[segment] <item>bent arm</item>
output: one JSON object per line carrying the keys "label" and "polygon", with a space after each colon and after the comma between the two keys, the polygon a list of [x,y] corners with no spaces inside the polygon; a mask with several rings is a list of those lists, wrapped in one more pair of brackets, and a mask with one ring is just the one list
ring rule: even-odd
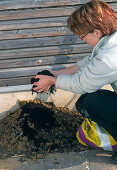
{"label": "bent arm", "polygon": [[[78,94],[89,93],[99,90],[103,85],[110,84],[116,80],[117,80],[117,72],[114,62],[108,62],[111,60],[104,59],[107,57],[102,55],[100,56],[98,56],[94,57],[90,63],[73,75],[65,74],[61,74],[57,77],[56,82],[56,88],[62,89],[64,90],[73,92]],[[108,58],[108,54],[106,54],[107,56]]]}
{"label": "bent arm", "polygon": [[50,70],[51,73],[55,75],[55,77],[58,77],[59,74],[69,74],[73,75],[74,74],[83,67],[87,65],[88,64],[90,60],[90,56],[87,56],[85,57],[81,60],[79,61],[74,65],[70,67],[63,69],[55,71]]}

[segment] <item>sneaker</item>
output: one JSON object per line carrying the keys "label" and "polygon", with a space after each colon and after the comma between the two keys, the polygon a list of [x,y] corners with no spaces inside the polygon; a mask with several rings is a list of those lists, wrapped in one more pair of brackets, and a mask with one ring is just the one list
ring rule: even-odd
{"label": "sneaker", "polygon": [[117,164],[117,152],[113,151],[112,155],[111,159],[112,158],[113,163]]}

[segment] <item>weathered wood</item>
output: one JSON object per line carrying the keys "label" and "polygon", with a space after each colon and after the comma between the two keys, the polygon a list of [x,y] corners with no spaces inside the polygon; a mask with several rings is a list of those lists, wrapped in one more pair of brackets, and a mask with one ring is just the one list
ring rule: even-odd
{"label": "weathered wood", "polygon": [[55,56],[39,57],[32,58],[20,59],[5,60],[1,60],[0,63],[0,69],[7,68],[14,68],[27,67],[40,66],[51,65],[58,64],[71,63],[75,63],[79,60],[83,58],[88,55],[86,52],[91,52],[91,48],[85,48],[84,46],[80,48],[79,49],[79,53],[84,53],[82,54],[74,54]]}
{"label": "weathered wood", "polygon": [[[67,29],[67,18],[76,8],[89,1],[89,0],[34,0],[15,0],[11,1],[5,0],[0,2],[0,88],[0,92],[6,92],[25,90],[30,90],[32,85],[26,85],[30,83],[30,79],[40,71],[47,69],[58,69],[67,67],[72,65],[82,58],[88,55],[91,55],[92,47],[91,47],[83,42],[76,36],[72,35],[72,32]],[[117,0],[104,0],[109,3],[115,12],[117,12]]]}
{"label": "weathered wood", "polygon": [[7,1],[1,2],[0,0],[0,10],[7,10],[20,9],[35,8],[43,8],[50,7],[65,6],[71,6],[73,5],[86,3],[86,1],[88,2],[88,0],[74,0],[70,1],[72,0],[48,0],[50,1],[45,0],[31,1],[22,1],[20,0],[20,2],[15,0],[16,1],[10,1],[12,2]]}
{"label": "weathered wood", "polygon": [[0,32],[0,40],[16,39],[20,39],[24,38],[22,39],[26,38],[24,39],[29,38],[33,38],[37,37],[35,38],[42,37],[47,37],[52,36],[50,37],[65,35],[72,35],[72,32],[67,29],[69,28],[65,27],[55,27],[53,28],[34,29],[30,29],[22,30],[4,31]]}
{"label": "weathered wood", "polygon": [[65,7],[63,8],[53,8],[45,9],[47,8],[41,9],[33,9],[35,10],[31,9],[24,10],[8,11],[0,12],[0,21],[9,20],[20,19],[39,18],[54,17],[63,16],[67,16],[73,12],[76,8],[77,7]]}
{"label": "weathered wood", "polygon": [[[77,44],[75,45],[70,45],[54,46],[47,47],[33,48],[20,49],[8,50],[1,50],[0,53],[0,60],[13,59],[13,58],[15,59],[19,58],[40,57],[49,56],[47,57],[54,55],[52,56],[58,55],[62,55],[77,54],[83,50],[83,48],[87,48],[84,50],[88,49],[88,51],[93,49],[92,48],[92,47],[88,45],[84,44]],[[79,49],[82,48],[81,50]]]}
{"label": "weathered wood", "polygon": [[[19,0],[15,0],[13,1],[0,1],[0,10],[7,10],[20,9],[35,8],[41,8],[50,7],[65,6],[70,6],[79,4],[83,4],[89,2],[89,0],[48,0],[50,1],[44,0],[35,0],[37,1],[30,0],[24,1],[26,0],[20,0],[20,3]],[[115,0],[104,0],[107,2],[115,2]]]}
{"label": "weathered wood", "polygon": [[0,23],[0,30],[14,30],[27,29],[38,28],[42,28],[46,27],[44,28],[55,27],[66,26],[67,24],[67,18],[69,17],[57,17],[55,18],[42,18],[32,19],[22,20],[18,20],[2,21]]}
{"label": "weathered wood", "polygon": [[73,64],[71,63],[69,64],[62,64],[54,65],[48,66],[50,65],[46,66],[42,66],[32,67],[21,68],[5,69],[1,69],[0,72],[0,79],[13,78],[22,77],[23,75],[23,77],[36,75],[37,73],[37,72],[47,69],[52,69],[54,70],[69,67],[67,66],[72,66]]}
{"label": "weathered wood", "polygon": [[[26,10],[22,10],[10,11],[0,12],[0,21],[7,20],[23,19],[26,18],[24,19],[39,18],[53,17],[68,16],[78,7],[76,6],[72,7],[65,7],[57,8],[53,8],[45,9],[47,8],[41,9],[33,9],[35,10],[28,9],[25,11]],[[112,3],[111,5],[114,11],[117,12],[117,3],[114,3],[114,6]]]}
{"label": "weathered wood", "polygon": [[26,84],[28,85],[21,85],[15,86],[1,87],[0,89],[0,93],[5,93],[8,92],[6,93],[15,92],[26,91],[30,91],[32,87],[32,85],[30,84]]}
{"label": "weathered wood", "polygon": [[0,41],[0,50],[11,49],[27,48],[38,47],[56,46],[57,44],[57,46],[61,45],[65,45],[68,44],[68,45],[72,44],[76,44],[81,43],[81,41],[77,36],[71,35],[69,35],[67,36],[50,37],[46,37],[38,38],[24,39],[8,40],[6,40]]}
{"label": "weathered wood", "polygon": [[33,76],[28,76],[24,77],[20,77],[7,79],[1,79],[0,82],[0,87],[11,86],[22,85],[31,84],[31,78],[33,78]]}

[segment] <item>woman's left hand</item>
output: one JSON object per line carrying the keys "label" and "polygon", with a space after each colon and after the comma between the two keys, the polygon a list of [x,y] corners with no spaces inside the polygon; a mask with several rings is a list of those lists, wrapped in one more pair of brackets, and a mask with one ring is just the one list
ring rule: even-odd
{"label": "woman's left hand", "polygon": [[34,90],[40,93],[40,92],[45,93],[47,92],[52,85],[55,85],[56,81],[56,77],[49,76],[43,75],[37,75],[34,77],[35,79],[39,78],[39,81],[32,84],[38,87],[33,88],[33,90]]}

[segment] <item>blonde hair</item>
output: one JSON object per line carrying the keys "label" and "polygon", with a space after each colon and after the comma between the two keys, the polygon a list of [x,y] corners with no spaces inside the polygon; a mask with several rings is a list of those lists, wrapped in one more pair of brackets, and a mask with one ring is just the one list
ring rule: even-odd
{"label": "blonde hair", "polygon": [[91,1],[83,5],[79,8],[74,11],[69,17],[67,21],[68,25],[68,28],[76,35],[80,35],[78,36],[84,35],[90,32],[92,32],[96,29],[98,29],[102,31],[103,36],[105,35],[109,35],[113,33],[117,30],[117,15],[107,3],[103,1],[97,0],[91,0]]}

